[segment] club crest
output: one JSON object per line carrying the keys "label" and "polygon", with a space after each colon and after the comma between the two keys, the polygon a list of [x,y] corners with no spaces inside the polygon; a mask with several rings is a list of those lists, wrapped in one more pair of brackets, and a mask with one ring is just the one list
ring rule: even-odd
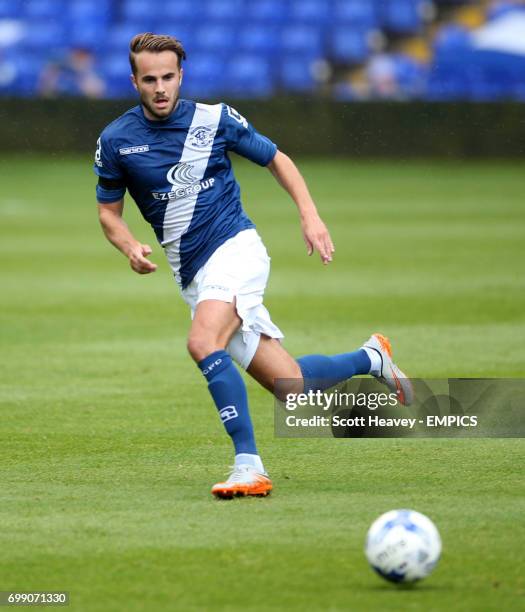
{"label": "club crest", "polygon": [[213,141],[214,136],[214,132],[212,129],[205,126],[198,126],[191,129],[190,132],[190,144],[195,147],[199,148],[203,148],[209,146]]}

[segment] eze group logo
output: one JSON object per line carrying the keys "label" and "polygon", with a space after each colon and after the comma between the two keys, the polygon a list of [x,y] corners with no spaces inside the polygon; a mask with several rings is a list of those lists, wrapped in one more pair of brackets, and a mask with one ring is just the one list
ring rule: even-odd
{"label": "eze group logo", "polygon": [[190,196],[197,195],[202,191],[206,190],[214,186],[215,178],[209,178],[205,180],[200,180],[195,175],[195,169],[192,164],[185,162],[179,162],[171,167],[167,173],[166,178],[168,182],[172,185],[171,191],[165,192],[152,192],[153,197],[157,200],[166,201],[171,201]]}
{"label": "eze group logo", "polygon": [[192,173],[194,168],[191,164],[184,162],[179,162],[170,169],[167,174],[167,179],[172,185],[177,186],[194,184],[198,180]]}

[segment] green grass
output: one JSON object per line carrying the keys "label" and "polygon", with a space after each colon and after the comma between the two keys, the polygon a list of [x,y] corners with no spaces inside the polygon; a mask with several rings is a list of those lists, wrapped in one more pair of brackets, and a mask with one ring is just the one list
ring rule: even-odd
{"label": "green grass", "polygon": [[[208,488],[231,464],[231,449],[199,373],[184,351],[189,317],[158,246],[152,258],[160,265],[155,275],[140,277],[129,270],[125,259],[104,242],[96,221],[90,159],[4,158],[0,205],[0,248],[3,262],[0,335],[2,340],[1,411],[0,590],[69,590],[72,609],[89,611],[204,610],[516,610],[523,604],[524,493],[522,440],[302,440],[273,438],[273,399],[249,380],[251,404],[260,450],[276,485],[272,498],[215,502]],[[272,257],[273,269],[266,302],[292,353],[339,352],[355,348],[376,329],[392,337],[398,362],[414,376],[524,376],[525,284],[523,273],[523,164],[360,163],[353,161],[307,161],[301,165],[336,243],[336,259],[329,268],[306,256],[293,206],[265,171],[235,160],[246,208],[257,224]],[[367,566],[362,552],[365,530],[380,513],[396,507],[412,507],[431,516],[441,531],[445,551],[435,574],[414,589],[400,589],[381,581]],[[155,241],[128,201],[127,219],[142,241]]]}

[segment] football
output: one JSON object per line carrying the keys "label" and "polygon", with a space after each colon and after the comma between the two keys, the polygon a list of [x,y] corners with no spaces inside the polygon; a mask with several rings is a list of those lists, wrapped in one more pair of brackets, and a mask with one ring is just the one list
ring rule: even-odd
{"label": "football", "polygon": [[387,580],[398,583],[411,583],[426,577],[432,572],[440,557],[441,551],[441,539],[437,528],[429,518],[417,511],[402,509],[387,512],[374,521],[367,534],[365,546],[365,553],[368,561],[373,569],[381,576]]}

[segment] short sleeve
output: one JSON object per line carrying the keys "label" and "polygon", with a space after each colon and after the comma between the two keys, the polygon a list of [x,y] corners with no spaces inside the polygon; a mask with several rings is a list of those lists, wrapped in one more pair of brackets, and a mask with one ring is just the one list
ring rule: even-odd
{"label": "short sleeve", "polygon": [[222,114],[222,123],[227,144],[227,149],[231,150],[248,159],[262,166],[267,166],[273,159],[277,151],[277,146],[271,140],[257,132],[253,126],[240,114],[236,110],[229,106],[224,104]]}
{"label": "short sleeve", "polygon": [[123,198],[126,190],[125,183],[125,178],[111,147],[103,133],[97,142],[97,148],[95,153],[94,170],[99,178],[99,183],[96,187],[97,199],[99,203],[110,203],[115,202]]}

